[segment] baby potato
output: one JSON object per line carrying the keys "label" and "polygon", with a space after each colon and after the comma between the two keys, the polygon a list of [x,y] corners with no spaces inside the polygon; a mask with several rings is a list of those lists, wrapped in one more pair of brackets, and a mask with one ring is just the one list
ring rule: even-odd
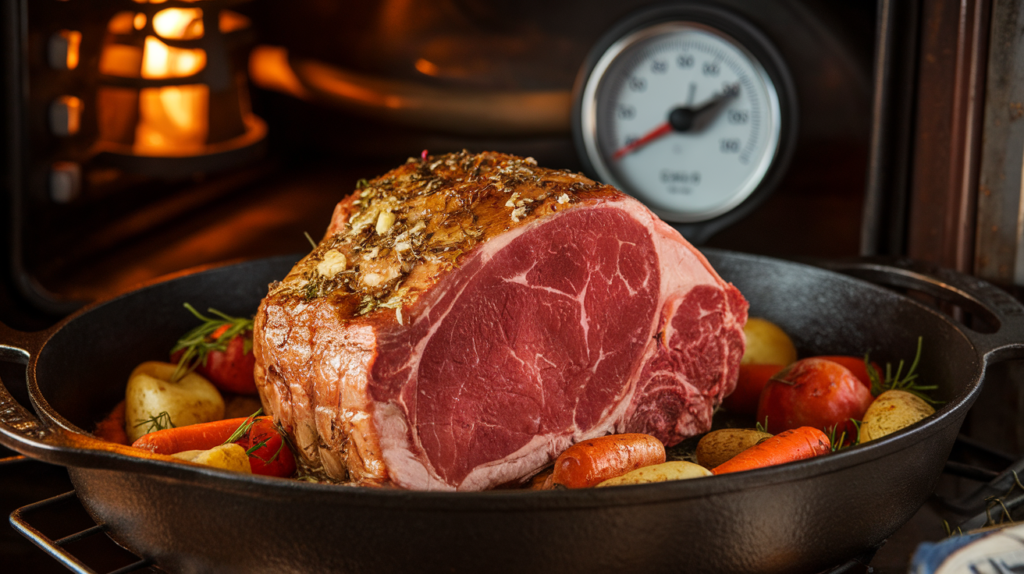
{"label": "baby potato", "polygon": [[934,408],[921,398],[911,393],[898,390],[889,390],[879,395],[868,408],[861,423],[859,433],[859,442],[863,443],[880,438],[908,426],[929,416],[935,412]]}
{"label": "baby potato", "polygon": [[711,476],[712,472],[701,466],[693,463],[682,461],[672,461],[639,468],[620,476],[606,480],[596,485],[597,488],[603,487],[642,484]]}
{"label": "baby potato", "polygon": [[772,436],[771,434],[753,429],[722,429],[708,433],[700,440],[696,449],[696,455],[699,466],[712,469],[732,458],[741,452]]}
{"label": "baby potato", "polygon": [[746,349],[740,364],[763,364],[788,365],[796,360],[797,356],[796,349],[790,338],[780,327],[769,321],[761,318],[750,317],[744,328],[746,339]]}
{"label": "baby potato", "polygon": [[252,472],[249,458],[244,447],[236,443],[230,443],[217,446],[207,450],[192,450],[176,453],[169,456],[192,462],[226,470],[251,474]]}
{"label": "baby potato", "polygon": [[226,404],[216,387],[200,375],[190,372],[175,383],[169,381],[177,365],[150,360],[137,366],[130,376],[126,390],[126,403],[125,430],[131,443],[152,430],[151,425],[139,423],[158,417],[165,411],[174,426],[178,427],[223,419]]}

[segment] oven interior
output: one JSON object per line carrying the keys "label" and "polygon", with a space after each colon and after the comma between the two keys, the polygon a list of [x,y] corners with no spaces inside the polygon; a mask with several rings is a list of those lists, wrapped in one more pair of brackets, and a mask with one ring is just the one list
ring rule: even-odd
{"label": "oven interior", "polygon": [[[611,3],[457,0],[342,3],[319,0],[263,1],[19,0],[3,4],[2,184],[4,268],[0,285],[0,320],[23,331],[43,328],[86,303],[128,291],[140,283],[188,268],[240,259],[304,252],[325,230],[334,205],[363,179],[374,177],[420,153],[494,150],[534,157],[542,167],[585,169],[570,129],[571,99],[582,64],[598,38],[625,17],[660,3],[638,0]],[[986,86],[989,76],[1014,67],[1014,59],[992,57],[986,47],[1000,35],[1013,3],[788,0],[675,2],[712,5],[734,12],[764,32],[788,64],[800,113],[791,160],[771,193],[752,213],[702,241],[707,246],[792,258],[910,255],[980,275],[1013,290],[1016,236],[973,234],[998,218],[1016,215],[993,182],[979,199],[979,183],[999,180],[981,136],[988,108],[1013,97]],[[864,549],[876,572],[896,572],[917,542],[943,537],[943,519],[958,521],[949,501],[976,491],[974,479],[988,480],[1024,453],[1024,431],[1016,419],[1024,410],[1020,366],[1013,362],[994,367],[938,492],[939,498],[879,551]],[[65,488],[66,473],[25,463],[0,469],[19,506],[43,491]],[[459,102],[483,98],[495,107],[467,115],[450,106],[431,113],[412,113],[400,103],[429,96]],[[0,376],[16,389],[23,375],[16,366],[0,365]],[[524,94],[545,96],[537,110],[516,107]],[[18,556],[34,556],[36,549],[19,547]],[[94,560],[117,560],[100,550]]]}

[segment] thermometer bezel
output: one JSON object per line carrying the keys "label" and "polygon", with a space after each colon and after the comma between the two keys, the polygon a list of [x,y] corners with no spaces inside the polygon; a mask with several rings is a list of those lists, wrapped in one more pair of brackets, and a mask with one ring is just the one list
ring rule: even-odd
{"label": "thermometer bezel", "polygon": [[645,192],[622,187],[606,164],[597,138],[598,124],[596,94],[610,67],[633,46],[654,37],[672,33],[685,27],[702,29],[733,44],[743,56],[749,59],[756,73],[763,73],[770,83],[767,87],[773,110],[769,113],[776,113],[777,139],[774,152],[764,154],[753,178],[748,180],[743,190],[730,191],[730,200],[714,209],[695,214],[687,210],[673,211],[660,208],[651,210],[673,225],[692,241],[702,242],[715,232],[748,214],[768,197],[781,178],[792,155],[797,128],[798,112],[794,85],[780,53],[763,33],[737,14],[716,7],[675,4],[650,8],[636,13],[605,34],[592,49],[577,78],[574,90],[573,135],[578,153],[587,173],[644,201]]}

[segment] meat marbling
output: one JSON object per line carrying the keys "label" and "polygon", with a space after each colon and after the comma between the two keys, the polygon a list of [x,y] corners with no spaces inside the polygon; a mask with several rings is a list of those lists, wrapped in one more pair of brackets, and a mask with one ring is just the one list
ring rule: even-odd
{"label": "meat marbling", "polygon": [[669,445],[709,429],[714,408],[734,388],[743,349],[747,303],[737,289],[722,280],[698,251],[634,199],[575,173],[539,168],[534,161],[498,153],[461,153],[410,161],[370,183],[338,204],[325,238],[264,298],[255,321],[256,379],[263,405],[289,431],[306,467],[340,481],[433,490],[481,490],[528,478],[574,442],[614,432],[647,432]]}

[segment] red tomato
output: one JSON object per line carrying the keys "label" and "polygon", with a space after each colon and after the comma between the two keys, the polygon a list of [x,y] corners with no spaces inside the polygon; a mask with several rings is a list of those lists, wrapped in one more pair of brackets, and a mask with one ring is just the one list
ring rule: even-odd
{"label": "red tomato", "polygon": [[804,426],[814,427],[827,433],[835,427],[837,438],[844,430],[849,438],[856,431],[849,419],[861,420],[873,398],[868,388],[863,384],[845,367],[835,362],[819,358],[809,358],[798,361],[777,375],[765,385],[760,397],[757,412],[757,421],[766,424],[767,432],[774,434]]}
{"label": "red tomato", "polygon": [[[221,390],[241,394],[257,394],[254,377],[255,358],[251,348],[251,331],[229,340],[225,351],[211,350],[207,355],[205,364],[201,363],[196,367],[195,371],[208,379]],[[172,362],[177,363],[184,351],[179,351],[170,357]],[[250,350],[245,353],[245,338],[250,341]],[[215,332],[213,338],[219,334]]]}
{"label": "red tomato", "polygon": [[236,442],[248,451],[254,445],[258,445],[266,440],[266,444],[249,454],[249,460],[252,471],[255,474],[284,477],[292,476],[296,469],[296,463],[293,454],[273,425],[269,418],[260,418],[253,425],[249,433]]}
{"label": "red tomato", "polygon": [[738,379],[736,388],[731,395],[727,396],[723,401],[723,406],[732,413],[752,415],[756,413],[761,392],[765,385],[771,377],[783,369],[785,365],[755,364],[740,365]]}
{"label": "red tomato", "polygon": [[[852,374],[856,377],[870,390],[871,388],[871,382],[863,357],[845,356],[819,356],[818,358],[832,361],[840,364],[850,370]],[[879,377],[884,378],[884,373],[876,362],[871,363]]]}

